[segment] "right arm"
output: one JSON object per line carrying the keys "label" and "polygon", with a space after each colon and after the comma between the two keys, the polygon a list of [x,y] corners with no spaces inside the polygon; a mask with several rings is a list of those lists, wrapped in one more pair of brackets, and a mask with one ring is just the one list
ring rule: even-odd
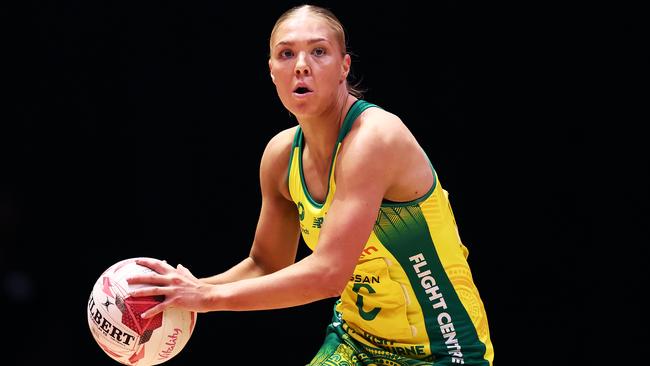
{"label": "right arm", "polygon": [[296,127],[280,132],[270,140],[265,149],[260,163],[260,179],[262,198],[262,205],[251,250],[248,257],[225,272],[213,276],[199,279],[204,283],[211,284],[221,284],[266,275],[288,266],[295,262],[299,240],[300,230],[296,207],[289,195],[287,179],[287,174],[292,142]]}

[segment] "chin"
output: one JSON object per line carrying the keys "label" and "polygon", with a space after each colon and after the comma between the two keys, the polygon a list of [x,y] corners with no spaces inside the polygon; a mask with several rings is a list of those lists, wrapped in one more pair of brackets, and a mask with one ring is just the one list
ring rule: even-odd
{"label": "chin", "polygon": [[297,116],[306,115],[310,114],[310,112],[314,112],[313,108],[317,105],[314,101],[300,98],[302,99],[293,99],[288,103],[284,106],[293,114]]}

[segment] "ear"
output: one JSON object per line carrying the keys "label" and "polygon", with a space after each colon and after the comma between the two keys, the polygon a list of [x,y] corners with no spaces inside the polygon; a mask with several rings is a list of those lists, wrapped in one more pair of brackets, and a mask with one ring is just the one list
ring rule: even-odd
{"label": "ear", "polygon": [[275,79],[273,73],[272,66],[272,62],[270,58],[268,62],[269,66],[270,74],[273,84],[275,81]]}
{"label": "ear", "polygon": [[351,58],[349,54],[345,54],[342,64],[342,70],[340,82],[342,82],[347,79],[347,77],[349,73],[351,65]]}

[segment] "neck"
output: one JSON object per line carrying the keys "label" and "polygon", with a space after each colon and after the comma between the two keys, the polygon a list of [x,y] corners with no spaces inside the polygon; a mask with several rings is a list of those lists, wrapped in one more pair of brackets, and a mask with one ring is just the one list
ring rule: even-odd
{"label": "neck", "polygon": [[327,108],[325,112],[317,117],[309,120],[299,121],[302,129],[305,142],[305,147],[309,146],[310,155],[319,160],[330,162],[334,145],[338,138],[339,132],[346,114],[351,105],[356,99],[345,90],[345,94],[341,93],[342,94],[331,107]]}

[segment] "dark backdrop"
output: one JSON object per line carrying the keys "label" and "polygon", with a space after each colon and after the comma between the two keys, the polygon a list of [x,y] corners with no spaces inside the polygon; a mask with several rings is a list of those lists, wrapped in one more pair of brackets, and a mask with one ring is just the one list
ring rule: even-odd
{"label": "dark backdrop", "polygon": [[[37,365],[76,362],[95,365],[115,365],[94,343],[86,322],[86,303],[94,282],[104,269],[121,259],[144,255],[186,265],[199,277],[219,273],[247,256],[261,205],[258,181],[259,160],[266,143],[275,133],[296,123],[280,104],[268,74],[268,36],[276,18],[297,1],[274,4],[158,2],[31,2],[9,6],[5,73],[11,116],[3,125],[0,191],[2,306],[6,323],[3,365]],[[640,309],[639,302],[622,302],[623,292],[609,285],[620,281],[640,286],[640,263],[617,269],[599,262],[618,263],[647,256],[628,244],[647,241],[647,164],[639,135],[610,127],[628,119],[623,111],[603,129],[582,110],[609,111],[597,102],[585,102],[581,94],[604,79],[584,83],[593,67],[581,61],[585,33],[556,33],[569,20],[549,10],[440,2],[428,5],[348,2],[316,2],[332,9],[347,27],[354,74],[368,90],[365,98],[400,116],[426,150],[451,198],[462,238],[470,250],[469,261],[488,313],[498,365],[546,365],[548,359],[593,363],[603,358],[615,324],[635,324],[630,314]],[[243,364],[305,365],[320,346],[334,299],[285,310],[201,314],[189,345],[167,365],[222,364],[221,358],[244,359]],[[626,228],[605,233],[604,229],[621,224]],[[626,158],[614,160],[613,151]],[[595,243],[608,242],[604,250]]]}

